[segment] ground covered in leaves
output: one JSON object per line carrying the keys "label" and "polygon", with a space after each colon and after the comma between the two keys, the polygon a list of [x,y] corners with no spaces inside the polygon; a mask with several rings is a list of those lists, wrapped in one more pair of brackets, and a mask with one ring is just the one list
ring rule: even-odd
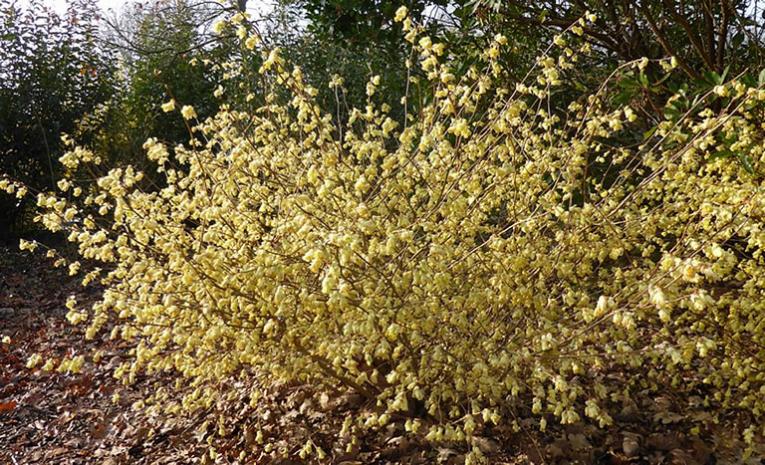
{"label": "ground covered in leaves", "polygon": [[[313,454],[311,462],[351,465],[372,464],[464,464],[466,447],[458,444],[434,444],[404,434],[403,421],[392,421],[385,429],[371,432],[355,441],[337,435],[346,416],[373,409],[375,405],[347,392],[318,392],[309,385],[268,385],[270,394],[251,407],[248,396],[253,382],[269,384],[269,380],[231,380],[239,385],[240,398],[192,415],[170,418],[150,415],[130,408],[135,401],[146,397],[157,386],[173,383],[168,374],[145,377],[129,387],[121,386],[112,376],[112,370],[127,359],[131,345],[121,340],[108,340],[108,330],[92,341],[85,341],[81,328],[67,324],[64,304],[68,295],[76,294],[80,302],[98,298],[98,289],[83,290],[76,280],[51,267],[45,259],[21,253],[10,247],[0,247],[0,338],[8,337],[0,346],[0,465],[43,464],[228,464],[305,464],[299,452],[309,440],[324,452],[322,459]],[[530,463],[675,464],[765,464],[764,454],[744,460],[737,451],[737,438],[727,437],[724,428],[707,430],[697,435],[686,433],[689,422],[703,420],[704,409],[694,407],[693,399],[675,399],[670,396],[645,400],[645,404],[629,406],[617,416],[617,425],[605,430],[583,425],[553,428],[543,435],[537,432],[536,419],[520,420],[520,432],[500,427],[479,431],[473,441],[491,463],[524,464]],[[79,374],[69,374],[26,368],[27,358],[38,353],[47,358],[84,355],[88,361]],[[91,363],[97,347],[104,355],[99,363]],[[719,442],[735,446],[720,454]],[[211,459],[210,447],[217,451]]]}

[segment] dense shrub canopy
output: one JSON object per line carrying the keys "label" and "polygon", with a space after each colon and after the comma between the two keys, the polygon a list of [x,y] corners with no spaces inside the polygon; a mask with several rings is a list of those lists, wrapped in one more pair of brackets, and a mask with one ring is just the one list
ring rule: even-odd
{"label": "dense shrub canopy", "polygon": [[[66,230],[84,258],[105,262],[84,280],[102,279],[107,286],[103,299],[88,310],[71,301],[71,321],[91,320],[91,337],[111,318],[118,322],[113,335],[138,341],[133,362],[119,367],[116,374],[130,383],[140,371],[169,370],[189,379],[199,388],[176,405],[165,391],[157,395],[174,409],[207,406],[221,394],[220,380],[241,373],[271,374],[272,379],[310,381],[320,386],[344,386],[379,402],[380,410],[347,421],[348,429],[386,425],[394,415],[405,414],[409,431],[427,421],[429,440],[469,439],[478,423],[513,422],[517,416],[536,415],[543,430],[547,421],[612,423],[612,411],[638,397],[669,388],[701,396],[717,422],[739,415],[747,421],[730,423],[752,441],[761,435],[765,394],[764,225],[762,112],[765,90],[735,80],[718,86],[677,117],[669,116],[635,144],[621,138],[640,117],[631,107],[610,107],[611,80],[590,96],[558,109],[549,98],[590,47],[577,37],[592,18],[583,19],[542,54],[527,79],[512,83],[495,62],[508,41],[500,35],[487,43],[480,63],[458,74],[444,46],[421,34],[401,9],[397,15],[415,52],[401,73],[421,73],[435,98],[399,124],[387,115],[401,102],[385,102],[375,77],[367,85],[368,106],[352,111],[347,125],[340,126],[314,102],[317,89],[305,84],[300,68],[288,66],[276,50],[264,51],[261,76],[268,90],[260,107],[249,113],[228,107],[193,128],[200,136],[188,146],[167,147],[153,138],[146,142],[147,154],[166,176],[166,187],[148,192],[134,188],[144,175],[132,168],[114,169],[90,186],[61,181],[59,194],[40,195],[41,220],[50,230]],[[60,160],[73,174],[99,157],[85,148],[74,148]],[[177,108],[190,123],[196,116],[192,106]],[[623,66],[641,72],[649,63],[643,59]],[[243,50],[255,45],[254,36],[242,35]],[[653,63],[671,71],[674,60]],[[79,261],[68,265],[77,274]]]}

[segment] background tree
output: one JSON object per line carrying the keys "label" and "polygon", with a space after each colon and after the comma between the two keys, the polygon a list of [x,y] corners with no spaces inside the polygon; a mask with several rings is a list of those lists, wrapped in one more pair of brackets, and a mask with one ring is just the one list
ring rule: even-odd
{"label": "background tree", "polygon": [[211,29],[214,21],[231,9],[214,2],[176,1],[159,0],[146,4],[136,3],[128,6],[118,14],[106,19],[107,27],[102,40],[103,46],[121,58],[122,83],[119,92],[112,101],[108,114],[96,126],[100,148],[110,153],[112,159],[136,161],[143,157],[143,144],[150,137],[157,137],[173,145],[187,142],[189,138],[188,128],[176,113],[165,113],[160,108],[162,103],[174,99],[180,105],[192,103],[201,120],[218,110],[219,101],[213,93],[219,83],[221,72],[214,66],[230,54],[229,38],[214,34]]}
{"label": "background tree", "polygon": [[674,56],[685,74],[692,79],[699,79],[709,70],[721,75],[728,66],[734,71],[760,66],[762,62],[763,29],[758,17],[763,11],[759,1],[737,0],[604,0],[549,0],[541,1],[505,0],[475,0],[474,5],[478,14],[494,27],[512,29],[515,35],[536,35],[540,33],[556,34],[573,25],[588,11],[598,16],[595,23],[583,28],[584,34],[603,55],[614,60],[630,61],[645,57],[654,58]]}
{"label": "background tree", "polygon": [[[350,0],[283,0],[276,5],[274,11],[264,19],[264,37],[271,46],[278,46],[283,49],[286,60],[300,65],[308,81],[318,89],[320,103],[343,120],[349,108],[363,108],[366,104],[366,83],[374,75],[380,75],[379,93],[390,96],[389,102],[398,102],[409,86],[409,94],[427,91],[407,84],[407,72],[403,65],[412,54],[404,39],[402,29],[394,24],[395,11],[402,5],[407,6],[413,19],[426,28],[429,35],[436,41],[448,43],[452,54],[462,57],[465,68],[474,61],[479,49],[476,44],[484,32],[467,1],[436,0],[432,1]],[[326,86],[335,74],[343,76],[345,91],[339,96]],[[403,117],[403,112],[394,107],[390,115],[400,121]]]}
{"label": "background tree", "polygon": [[[12,0],[0,0],[0,121],[0,169],[9,175],[24,182],[33,189],[44,190],[52,188],[59,176],[58,158],[61,154],[60,133],[73,131],[79,118],[111,98],[115,92],[113,77],[115,69],[113,55],[96,46],[99,12],[92,2],[77,0],[71,2],[65,14],[61,16],[46,7],[43,1],[34,0],[25,8],[21,8]],[[0,238],[29,226],[23,220],[25,206],[12,197],[0,193]]]}

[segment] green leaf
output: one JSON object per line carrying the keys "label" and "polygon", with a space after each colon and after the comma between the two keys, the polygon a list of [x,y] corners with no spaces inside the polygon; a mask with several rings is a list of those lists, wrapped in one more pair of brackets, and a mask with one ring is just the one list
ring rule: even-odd
{"label": "green leaf", "polygon": [[723,81],[722,77],[717,73],[713,71],[707,71],[703,73],[703,78],[708,84],[715,85],[720,85],[724,82]]}
{"label": "green leaf", "polygon": [[755,172],[754,167],[753,167],[751,158],[748,154],[744,153],[738,153],[738,157],[744,168],[749,174],[754,174]]}
{"label": "green leaf", "polygon": [[672,121],[675,121],[681,116],[682,112],[680,109],[673,105],[670,105],[664,108],[664,115],[665,119]]}
{"label": "green leaf", "polygon": [[641,72],[639,76],[639,81],[644,87],[648,87],[649,85],[648,77],[647,77],[645,73]]}
{"label": "green leaf", "polygon": [[727,76],[730,69],[730,65],[727,65],[722,74],[722,76],[720,76],[720,82],[717,84],[722,84],[725,80]]}
{"label": "green leaf", "polygon": [[713,160],[723,158],[728,158],[732,156],[733,154],[734,153],[729,150],[726,149],[715,152],[714,154],[710,155],[709,160]]}

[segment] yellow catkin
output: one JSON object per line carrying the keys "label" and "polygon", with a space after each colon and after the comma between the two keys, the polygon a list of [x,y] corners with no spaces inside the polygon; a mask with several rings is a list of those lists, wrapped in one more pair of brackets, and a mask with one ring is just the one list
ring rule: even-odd
{"label": "yellow catkin", "polygon": [[[343,385],[379,399],[384,409],[360,424],[379,428],[416,400],[441,422],[427,434],[441,441],[470,437],[478,422],[502,422],[502,407],[517,402],[569,424],[587,418],[603,426],[610,424],[609,400],[667,386],[678,376],[716,410],[742,409],[762,424],[765,401],[765,270],[763,263],[765,198],[761,180],[746,165],[762,170],[765,147],[754,108],[762,108],[762,93],[723,86],[715,92],[738,100],[718,115],[699,111],[677,122],[660,123],[654,136],[639,147],[621,145],[618,136],[635,121],[630,108],[609,108],[604,95],[594,94],[571,105],[569,111],[547,111],[550,89],[564,79],[575,60],[558,60],[553,53],[572,55],[577,31],[542,56],[527,80],[515,84],[494,63],[508,40],[500,37],[488,44],[483,62],[457,77],[447,54],[425,39],[400,8],[395,19],[403,21],[436,97],[404,125],[395,125],[372,99],[379,82],[369,81],[369,106],[351,111],[349,124],[343,128],[314,101],[315,90],[274,51],[265,52],[261,73],[275,87],[265,89],[263,107],[246,113],[229,107],[196,127],[206,142],[171,150],[150,139],[146,150],[160,165],[182,165],[182,169],[166,169],[166,186],[148,193],[136,188],[142,174],[129,167],[109,171],[77,204],[51,193],[39,196],[40,220],[48,229],[71,231],[83,257],[107,263],[100,277],[107,290],[91,312],[72,313],[72,319],[91,318],[91,335],[111,317],[117,326],[112,336],[139,340],[133,363],[119,367],[117,375],[129,383],[138,370],[173,370],[197,388],[180,403],[186,410],[210,405],[226,384],[215,382],[245,370],[267,373],[275,380],[310,380],[317,385]],[[98,158],[85,148],[74,148],[61,159],[71,171]],[[719,140],[736,140],[740,160],[717,156]],[[640,374],[610,379],[609,370]],[[182,117],[193,120],[193,107],[183,106]]]}

